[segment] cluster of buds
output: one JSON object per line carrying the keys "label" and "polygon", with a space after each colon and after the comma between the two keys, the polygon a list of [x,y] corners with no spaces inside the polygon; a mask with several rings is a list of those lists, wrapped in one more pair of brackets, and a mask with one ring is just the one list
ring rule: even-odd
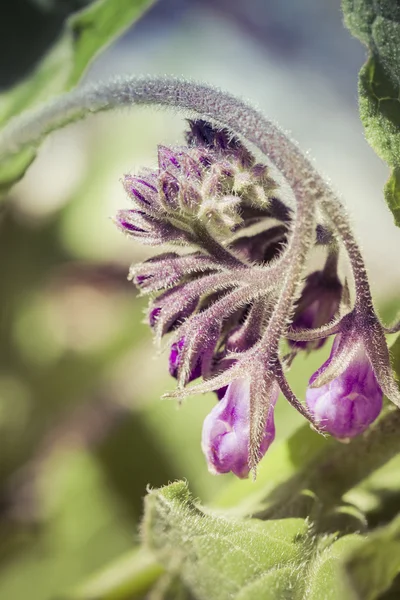
{"label": "cluster of buds", "polygon": [[[215,390],[218,403],[204,422],[202,446],[212,473],[234,472],[240,478],[252,473],[274,438],[274,409],[279,391],[319,431],[345,440],[360,434],[380,415],[383,394],[400,408],[400,390],[393,376],[385,334],[400,331],[400,323],[384,328],[375,312],[363,258],[340,200],[295,143],[261,113],[234,96],[204,84],[163,77],[128,77],[73,91],[38,110],[13,120],[0,134],[0,159],[41,140],[48,132],[90,113],[137,104],[171,107],[204,116],[190,121],[185,147],[158,147],[158,169],[124,177],[123,183],[134,207],[119,212],[115,222],[126,235],[152,246],[167,245],[165,252],[131,269],[130,276],[141,292],[152,295],[147,318],[157,341],[170,334],[170,374],[177,379],[177,389],[166,396],[178,398]],[[299,351],[314,351],[330,336],[335,336],[329,360],[311,377],[304,401],[297,398],[288,384],[284,371]],[[316,245],[325,252],[325,263],[319,271],[307,272],[308,257]],[[346,251],[351,277],[340,278],[337,271],[339,253]],[[282,340],[287,340],[290,352],[281,358]]]}
{"label": "cluster of buds", "polygon": [[[274,409],[280,391],[321,432],[346,440],[362,433],[379,415],[384,392],[397,404],[400,398],[392,374],[383,329],[374,311],[362,261],[343,214],[328,207],[321,223],[312,221],[308,245],[323,247],[325,262],[321,269],[307,274],[293,266],[303,252],[295,247],[298,213],[279,197],[280,189],[271,175],[269,167],[258,162],[246,146],[226,129],[217,129],[204,120],[189,121],[186,147],[158,147],[158,169],[124,177],[123,184],[134,206],[118,213],[116,223],[123,232],[143,243],[169,246],[170,250],[130,269],[130,277],[141,292],[152,295],[146,318],[158,341],[170,333],[169,373],[178,381],[178,389],[168,395],[177,397],[215,390],[217,403],[203,424],[202,446],[211,473],[232,472],[239,477],[247,477],[268,449],[275,436]],[[321,347],[328,337],[336,334],[329,360],[311,377],[304,404],[294,396],[284,374],[284,369],[301,350],[309,352]],[[355,300],[351,308],[348,282],[342,282],[338,274],[338,257],[341,249],[340,234],[350,257],[355,285]],[[279,355],[281,338],[286,338],[291,352],[281,360]],[[197,384],[187,387],[195,379]]]}

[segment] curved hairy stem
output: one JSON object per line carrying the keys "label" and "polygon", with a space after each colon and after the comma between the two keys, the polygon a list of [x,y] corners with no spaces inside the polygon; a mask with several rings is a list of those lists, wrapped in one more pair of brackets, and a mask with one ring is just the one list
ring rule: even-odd
{"label": "curved hairy stem", "polygon": [[315,329],[296,329],[296,330],[289,328],[285,335],[286,339],[294,341],[312,341],[325,338],[332,335],[338,333],[341,329],[341,325],[344,317],[340,317],[332,322]]}
{"label": "curved hairy stem", "polygon": [[333,202],[325,197],[321,204],[323,209],[335,227],[346,249],[350,262],[352,268],[356,293],[356,306],[360,307],[361,303],[365,307],[373,308],[372,298],[366,268],[362,255],[353,233],[347,216],[343,207],[339,201]]}
{"label": "curved hairy stem", "polygon": [[285,376],[281,363],[277,360],[274,370],[275,377],[281,391],[286,398],[292,406],[310,422],[316,431],[323,434],[323,431],[318,425],[309,411],[300,401],[296,396],[291,389],[289,384]]}
{"label": "curved hairy stem", "polygon": [[91,114],[120,107],[136,105],[157,105],[191,112],[222,127],[226,127],[251,142],[264,153],[281,172],[296,194],[304,184],[318,188],[323,196],[332,196],[332,192],[294,142],[259,112],[234,96],[204,84],[184,81],[175,78],[141,77],[126,77],[114,79],[106,83],[83,87],[62,96],[39,110],[29,112],[11,121],[0,135],[0,159],[30,144],[37,144],[46,134],[71,122]]}

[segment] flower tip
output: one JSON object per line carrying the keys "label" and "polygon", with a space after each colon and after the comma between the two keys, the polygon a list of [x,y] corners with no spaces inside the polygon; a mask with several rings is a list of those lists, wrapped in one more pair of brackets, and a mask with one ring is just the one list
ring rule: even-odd
{"label": "flower tip", "polygon": [[[247,478],[250,472],[249,461],[250,426],[250,380],[245,378],[239,378],[230,383],[223,397],[207,416],[203,424],[202,439],[202,449],[207,461],[209,473],[220,474],[231,472],[241,479]],[[275,437],[275,430],[273,414],[276,397],[273,398],[268,415],[260,450],[260,458],[265,454]]]}
{"label": "flower tip", "polygon": [[[361,434],[374,422],[381,412],[383,401],[383,393],[377,381],[371,365],[361,345],[357,353],[344,371],[329,382],[317,388],[318,378],[312,377],[306,393],[306,401],[308,409],[317,423],[325,431],[341,441],[346,441]],[[334,344],[330,357],[318,372],[322,375],[334,356],[336,349]]]}

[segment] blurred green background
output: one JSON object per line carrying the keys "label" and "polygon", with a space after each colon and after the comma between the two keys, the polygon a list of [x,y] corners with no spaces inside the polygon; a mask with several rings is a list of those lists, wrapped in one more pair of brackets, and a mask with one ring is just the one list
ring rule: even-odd
{"label": "blurred green background", "polygon": [[[125,278],[130,264],[152,254],[120,235],[109,217],[127,204],[119,180],[121,174],[156,165],[156,145],[182,143],[183,119],[163,112],[138,109],[88,119],[48,138],[24,179],[12,191],[0,211],[0,598],[8,600],[45,600],[58,597],[136,545],[145,486],[158,486],[178,478],[186,478],[194,495],[207,503],[230,482],[230,476],[214,477],[208,474],[200,448],[201,422],[215,402],[213,395],[191,399],[178,408],[173,401],[159,401],[161,394],[176,383],[168,376],[167,353],[157,354],[143,316],[146,303]],[[400,271],[393,272],[388,257],[400,249],[400,241],[381,194],[387,170],[364,141],[356,103],[356,76],[365,52],[342,27],[339,2],[285,1],[160,0],[118,41],[96,60],[85,78],[95,81],[116,73],[167,73],[207,80],[253,100],[269,115],[276,119],[316,156],[321,169],[327,171],[348,202],[370,268],[372,283],[381,311],[389,320],[394,315],[400,288]],[[3,91],[29,75],[62,30],[64,19],[86,2],[46,0],[21,1],[5,5],[0,28],[0,84]],[[301,397],[308,378],[329,352],[326,347],[315,356],[297,358],[289,376],[295,390]],[[281,399],[276,412],[277,439],[287,437],[301,422],[300,417]]]}

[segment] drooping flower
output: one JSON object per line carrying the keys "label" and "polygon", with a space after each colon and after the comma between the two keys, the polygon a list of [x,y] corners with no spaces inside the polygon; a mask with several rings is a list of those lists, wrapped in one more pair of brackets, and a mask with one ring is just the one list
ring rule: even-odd
{"label": "drooping flower", "polygon": [[[209,471],[214,474],[219,474],[231,472],[241,478],[246,478],[250,472],[249,463],[250,423],[250,394],[251,384],[249,379],[243,378],[235,380],[229,384],[223,397],[212,410],[204,421],[202,435],[202,448],[207,460]],[[261,457],[265,454],[275,437],[274,415],[274,408],[280,391],[276,384],[271,395],[271,402],[259,451]]]}
{"label": "drooping flower", "polygon": [[[306,402],[309,410],[322,429],[339,439],[345,439],[354,437],[364,432],[379,415],[382,408],[383,393],[379,385],[363,345],[362,339],[352,341],[351,355],[347,365],[344,370],[329,382],[319,387],[308,387],[306,394]],[[329,358],[310,379],[310,386],[323,374],[330,365],[339,351],[345,356],[345,349],[340,348],[342,337],[340,333],[335,340]]]}
{"label": "drooping flower", "polygon": [[[169,359],[170,374],[177,379],[178,389],[168,395],[180,398],[193,393],[215,392],[219,401],[204,423],[202,444],[211,472],[218,473],[231,471],[240,477],[246,477],[256,466],[274,439],[273,409],[279,388],[291,404],[318,429],[324,430],[341,439],[351,437],[363,431],[378,416],[382,403],[382,388],[389,397],[396,397],[383,331],[367,297],[364,314],[360,309],[360,287],[357,283],[355,308],[341,319],[336,318],[348,295],[337,274],[338,245],[332,223],[317,224],[310,214],[307,249],[304,235],[295,234],[299,213],[277,198],[278,189],[266,166],[258,163],[250,151],[225,129],[216,129],[204,121],[191,121],[186,147],[159,147],[157,171],[143,171],[139,176],[126,175],[123,184],[135,208],[118,213],[117,224],[129,236],[154,245],[167,243],[183,246],[184,252],[167,252],[130,268],[130,277],[142,293],[152,294],[147,317],[157,341],[167,334],[172,334]],[[299,350],[320,348],[327,336],[343,332],[341,343],[338,337],[330,359],[311,379],[305,406],[292,392],[283,371]],[[306,256],[312,242],[327,249],[325,268],[308,275],[294,310],[291,327],[287,327]],[[354,338],[349,331],[360,331],[357,354],[350,348],[342,362],[343,346]],[[292,351],[283,362],[279,356],[279,342],[282,336],[288,338]],[[198,378],[203,379],[188,389],[187,384]],[[296,255],[294,238],[300,250]]]}
{"label": "drooping flower", "polygon": [[[340,393],[332,386],[330,399],[346,399],[352,403],[344,421],[351,422],[352,412],[359,397],[375,400],[375,409],[380,404],[374,382],[396,406],[400,408],[400,392],[393,373],[385,334],[399,330],[400,324],[385,329],[375,312],[363,258],[340,200],[324,179],[315,170],[310,160],[286,134],[252,107],[229,94],[203,84],[166,78],[125,78],[73,92],[33,113],[11,121],[0,136],[0,153],[3,157],[36,142],[56,127],[91,112],[140,103],[173,107],[205,115],[215,126],[203,120],[191,121],[186,148],[159,148],[159,169],[141,173],[138,177],[126,176],[124,184],[134,206],[132,210],[119,212],[116,222],[125,234],[149,244],[180,244],[192,253],[185,258],[178,256],[157,260],[151,274],[146,272],[147,263],[131,273],[142,291],[159,293],[181,285],[177,298],[171,290],[171,300],[179,301],[179,307],[155,307],[149,316],[157,339],[168,332],[171,315],[181,313],[196,296],[199,300],[196,309],[182,321],[176,320],[173,325],[175,340],[185,340],[179,351],[177,398],[187,394],[185,387],[192,369],[200,360],[203,383],[191,388],[189,393],[219,390],[244,377],[250,380],[252,386],[261,379],[263,385],[251,396],[249,461],[253,470],[257,466],[270,404],[264,393],[271,382],[276,382],[290,403],[315,425],[319,425],[292,392],[285,378],[279,354],[281,338],[292,335],[288,327],[300,281],[312,245],[323,245],[331,252],[339,244],[346,249],[354,285],[354,307],[343,317],[315,329],[315,315],[322,315],[321,309],[313,311],[306,331],[302,324],[292,339],[296,342],[313,342],[341,332],[329,361],[312,378],[310,388],[323,387],[343,379],[352,383],[349,389],[343,387]],[[255,342],[241,331],[242,319],[257,301],[272,308]],[[245,143],[264,155],[280,173],[279,180],[288,193],[288,203],[293,202],[294,211],[270,195],[276,186],[270,178],[268,166],[257,163]],[[280,239],[271,243],[271,229],[277,225],[285,228]],[[371,419],[374,412],[365,410],[354,432]],[[336,415],[321,420],[338,424]],[[329,403],[343,410],[344,402]],[[213,357],[218,364],[217,375],[213,371]],[[369,363],[370,371],[356,376]],[[321,389],[316,396],[314,410],[321,395]],[[206,261],[199,260],[198,250]],[[342,426],[337,434],[345,435]]]}

